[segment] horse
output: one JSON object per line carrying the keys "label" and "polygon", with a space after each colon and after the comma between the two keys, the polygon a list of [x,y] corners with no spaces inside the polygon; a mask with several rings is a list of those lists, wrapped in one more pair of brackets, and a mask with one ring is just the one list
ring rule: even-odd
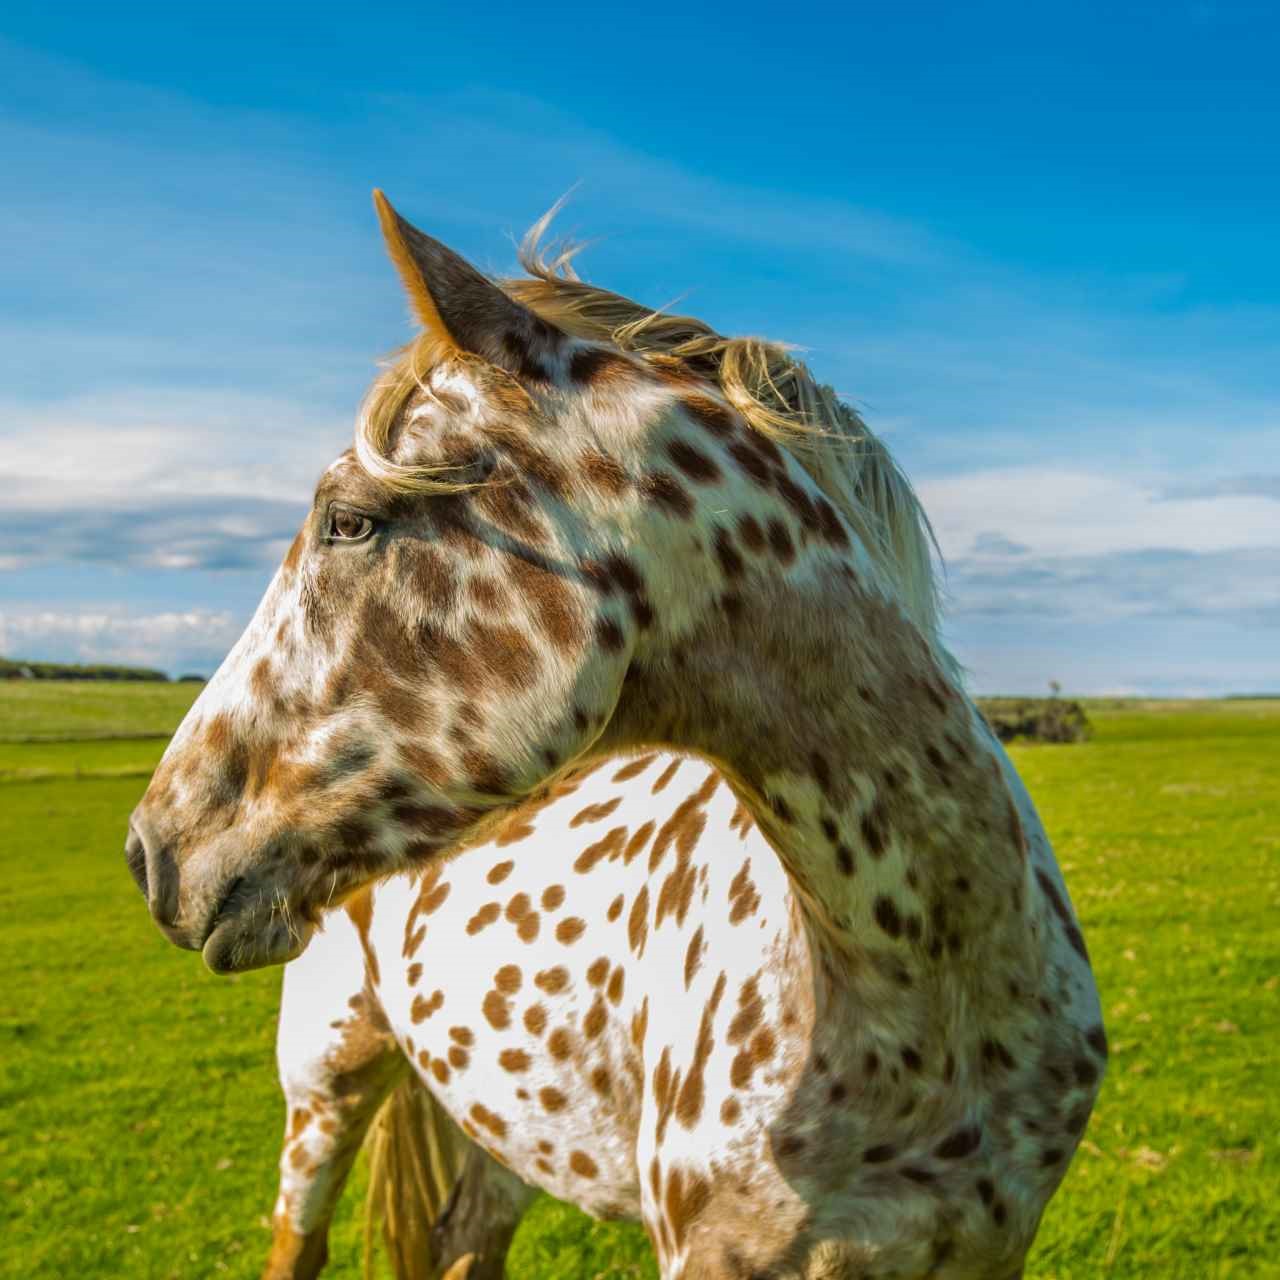
{"label": "horse", "polygon": [[[578,279],[568,252],[543,253],[540,222],[523,249],[526,278],[492,281],[374,195],[381,229],[421,330],[372,384],[349,448],[321,476],[310,512],[245,631],[182,722],[130,820],[125,857],[161,933],[221,974],[290,961],[280,1038],[290,1109],[286,1164],[337,1186],[356,1137],[398,1074],[409,1072],[473,1142],[458,1190],[494,1202],[494,1223],[515,1218],[535,1186],[600,1215],[641,1219],[665,1280],[1016,1277],[1084,1130],[1105,1069],[1106,1038],[1084,939],[1035,807],[941,641],[930,527],[914,493],[882,442],[786,348],[645,307]],[[323,1263],[324,1191],[294,1195],[283,1176],[272,1275],[313,1275]],[[458,1170],[430,1110],[401,1108],[398,1138]],[[293,1020],[308,991],[334,1050],[289,1063]],[[687,759],[692,790],[660,789],[658,774]]]}

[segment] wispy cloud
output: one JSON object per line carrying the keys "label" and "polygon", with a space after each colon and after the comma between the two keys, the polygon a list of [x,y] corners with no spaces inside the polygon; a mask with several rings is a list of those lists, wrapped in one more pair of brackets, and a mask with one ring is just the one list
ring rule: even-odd
{"label": "wispy cloud", "polygon": [[[114,81],[0,42],[0,145],[16,176],[0,214],[0,238],[23,249],[0,260],[0,458],[0,563],[29,596],[0,628],[0,650],[162,659],[169,668],[196,661],[192,630],[204,629],[202,654],[226,647],[299,520],[316,474],[344,445],[375,354],[406,337],[404,310],[368,213],[368,187],[385,185],[410,212],[491,269],[513,266],[511,236],[581,178],[565,227],[607,237],[585,259],[601,282],[656,303],[695,290],[686,305],[727,330],[764,332],[809,346],[815,369],[861,406],[915,474],[950,564],[949,589],[963,656],[1004,652],[1016,625],[1052,622],[1061,651],[1100,617],[1138,637],[1144,619],[1195,618],[1238,629],[1275,619],[1280,477],[1255,472],[1280,432],[1280,314],[1274,306],[1212,307],[1185,304],[1191,270],[1055,274],[997,260],[922,220],[801,191],[784,177],[755,181],[668,159],[537,99],[493,87],[430,95],[345,97],[325,119],[206,106],[177,94]],[[131,601],[85,612],[30,601],[33,566],[87,564],[159,571],[178,600],[181,574],[213,570],[242,584],[243,602],[225,612],[160,610]],[[1173,681],[1212,664],[1192,653],[1160,678]],[[1025,632],[1026,671],[1053,664]],[[1122,640],[1104,656],[1115,673],[1125,669]]]}
{"label": "wispy cloud", "polygon": [[227,611],[190,610],[182,612],[138,613],[123,603],[118,606],[67,610],[0,608],[0,652],[9,657],[54,661],[104,661],[153,666],[172,671],[193,670],[206,675],[215,668],[242,630],[242,621]]}
{"label": "wispy cloud", "polygon": [[1201,616],[1252,626],[1280,626],[1280,546],[1200,553],[1161,549],[1078,556],[990,555],[961,558],[950,566],[947,584],[953,618],[986,618],[996,621],[1039,616],[1077,624],[1131,618]]}
{"label": "wispy cloud", "polygon": [[1215,493],[1195,491],[1175,496],[1168,477],[1095,471],[1072,467],[1033,466],[962,471],[921,481],[918,486],[948,560],[974,555],[980,539],[994,531],[1044,556],[1096,555],[1153,550],[1207,552],[1280,547],[1280,506],[1267,494],[1229,486]]}

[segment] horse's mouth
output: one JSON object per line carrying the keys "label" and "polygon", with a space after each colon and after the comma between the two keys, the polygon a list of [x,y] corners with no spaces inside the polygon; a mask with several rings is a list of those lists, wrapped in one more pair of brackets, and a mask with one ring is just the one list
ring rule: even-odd
{"label": "horse's mouth", "polygon": [[215,974],[230,974],[288,962],[300,955],[307,945],[315,927],[309,918],[291,910],[285,897],[254,888],[241,876],[233,879],[224,891],[212,916],[200,947],[205,964]]}

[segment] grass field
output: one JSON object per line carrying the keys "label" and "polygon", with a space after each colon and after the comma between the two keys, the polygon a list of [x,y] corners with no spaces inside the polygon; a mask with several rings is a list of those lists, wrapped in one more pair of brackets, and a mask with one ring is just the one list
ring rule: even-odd
{"label": "grass field", "polygon": [[[193,957],[169,947],[150,923],[122,861],[124,823],[194,686],[0,684],[0,1221],[0,1275],[31,1278],[255,1276],[265,1254],[281,1115],[272,1062],[278,972],[215,979]],[[1049,1211],[1027,1275],[1034,1278],[1280,1276],[1280,825],[1280,702],[1108,704],[1091,708],[1097,735],[1085,745],[1014,749],[1064,865],[1098,971],[1113,1050],[1111,1072],[1081,1153]],[[593,1224],[574,1211],[544,1199],[523,1223],[508,1269],[513,1280],[652,1277],[653,1267],[639,1229]],[[335,1230],[329,1274],[350,1279],[360,1274],[357,1185]]]}

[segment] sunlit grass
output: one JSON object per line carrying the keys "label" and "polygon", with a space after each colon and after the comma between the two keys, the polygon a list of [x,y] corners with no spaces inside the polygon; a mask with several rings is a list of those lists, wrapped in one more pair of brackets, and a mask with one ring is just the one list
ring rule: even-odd
{"label": "sunlit grass", "polygon": [[[1029,1277],[1280,1276],[1280,1072],[1276,1065],[1280,1034],[1280,703],[1091,708],[1097,735],[1088,745],[1016,748],[1015,755],[1055,839],[1098,971],[1113,1049],[1112,1069],[1083,1150],[1047,1214]],[[173,950],[151,926],[122,861],[124,824],[164,741],[0,745],[0,1273],[24,1277],[256,1275],[265,1253],[281,1114],[274,1076],[273,1043],[278,973],[214,980],[192,956]],[[79,687],[0,686],[0,744],[21,735],[169,731],[195,692],[191,686],[114,686],[82,697]],[[517,1280],[654,1275],[639,1229],[591,1224],[574,1210],[544,1199],[520,1228],[508,1273]],[[358,1186],[342,1206],[328,1275],[359,1276]],[[23,768],[40,770],[41,781],[15,781]],[[138,776],[94,777],[111,769]]]}

